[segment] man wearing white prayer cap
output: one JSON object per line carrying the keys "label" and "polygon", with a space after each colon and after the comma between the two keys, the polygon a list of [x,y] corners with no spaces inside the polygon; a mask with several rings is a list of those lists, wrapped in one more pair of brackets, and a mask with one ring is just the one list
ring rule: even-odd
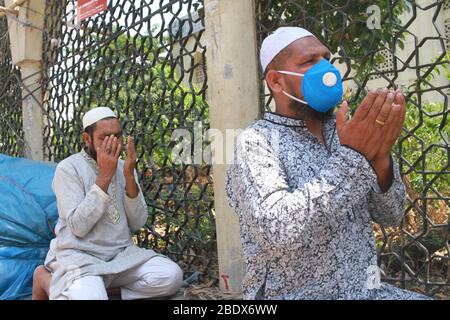
{"label": "man wearing white prayer cap", "polygon": [[243,283],[244,299],[420,299],[425,297],[380,282],[375,243],[373,236],[372,219],[384,226],[398,225],[404,214],[405,189],[397,166],[390,155],[391,148],[401,131],[405,112],[405,101],[401,92],[371,91],[362,102],[351,119],[347,117],[348,105],[345,100],[335,115],[333,109],[341,102],[343,90],[341,75],[329,62],[332,53],[313,34],[303,28],[283,26],[264,39],[260,51],[260,60],[266,83],[275,101],[275,112],[266,112],[262,119],[250,125],[238,138],[235,153],[235,161],[228,167],[226,189],[229,204],[239,216],[246,271]]}
{"label": "man wearing white prayer cap", "polygon": [[182,282],[182,272],[179,266],[168,258],[153,251],[137,247],[132,241],[131,231],[140,229],[146,222],[148,214],[144,196],[138,182],[135,168],[136,162],[136,153],[133,139],[129,136],[126,147],[127,159],[124,161],[120,159],[122,143],[122,128],[116,114],[108,107],[98,107],[87,112],[83,118],[83,138],[85,145],[84,150],[65,159],[58,164],[53,181],[53,187],[57,201],[59,219],[55,228],[56,238],[51,241],[50,248],[44,266],[35,271],[33,298],[68,299],[108,299],[106,288],[120,288],[121,299],[137,299],[169,296],[177,292]]}

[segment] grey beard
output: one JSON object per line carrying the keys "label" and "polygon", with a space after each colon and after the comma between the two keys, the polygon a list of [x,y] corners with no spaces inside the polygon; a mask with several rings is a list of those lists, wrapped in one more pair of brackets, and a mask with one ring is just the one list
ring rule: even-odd
{"label": "grey beard", "polygon": [[316,110],[315,110],[308,105],[294,100],[292,100],[289,106],[290,109],[294,111],[299,119],[308,120],[312,120],[323,121],[332,115],[334,108],[331,109],[326,112],[320,112]]}

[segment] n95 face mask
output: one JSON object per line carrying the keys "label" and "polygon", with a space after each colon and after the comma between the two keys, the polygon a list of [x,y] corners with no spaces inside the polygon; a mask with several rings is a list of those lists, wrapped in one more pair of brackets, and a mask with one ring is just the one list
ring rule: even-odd
{"label": "n95 face mask", "polygon": [[284,94],[294,100],[308,105],[319,112],[325,112],[336,106],[341,101],[343,93],[342,79],[338,70],[331,64],[327,60],[323,59],[312,67],[304,74],[287,71],[277,71],[279,73],[303,77],[302,86],[302,91],[305,101],[291,95],[283,90]]}

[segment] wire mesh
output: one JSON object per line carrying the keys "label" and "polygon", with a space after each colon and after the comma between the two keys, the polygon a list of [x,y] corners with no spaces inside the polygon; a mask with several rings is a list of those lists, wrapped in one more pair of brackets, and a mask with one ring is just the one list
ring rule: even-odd
{"label": "wire mesh", "polygon": [[76,18],[76,0],[54,1],[48,0],[45,14],[44,53],[44,82],[46,95],[43,102],[48,124],[44,131],[45,156],[48,160],[59,161],[82,149],[82,129],[81,118],[85,111],[97,106],[108,106],[119,114],[125,135],[134,136],[139,159],[138,170],[141,185],[149,208],[149,219],[146,228],[135,236],[140,246],[154,249],[167,255],[177,261],[188,274],[197,272],[208,278],[217,278],[217,259],[215,238],[215,221],[213,211],[213,189],[210,166],[205,164],[177,164],[171,161],[171,152],[174,146],[171,136],[174,129],[186,129],[192,133],[195,126],[209,128],[208,106],[205,102],[206,85],[205,48],[202,41],[203,29],[203,2],[194,0],[148,1],[141,0],[127,1],[108,1],[108,10],[80,22]]}
{"label": "wire mesh", "polygon": [[[7,154],[13,156],[23,156],[24,144],[24,138],[22,126],[22,91],[20,83],[20,70],[12,63],[8,27],[8,23],[6,19],[0,19],[0,77],[2,85],[0,88],[0,153]],[[0,1],[0,5],[4,7],[4,1]]]}
{"label": "wire mesh", "polygon": [[[375,224],[376,241],[379,254],[379,262],[385,280],[406,288],[433,294],[449,296],[449,245],[450,185],[449,108],[450,76],[449,70],[450,10],[449,1],[348,1],[344,0],[326,1],[298,0],[256,0],[256,17],[257,39],[259,45],[266,36],[280,26],[302,26],[313,32],[334,54],[331,60],[340,70],[343,75],[347,98],[354,109],[369,89],[386,87],[391,89],[401,88],[407,98],[407,114],[403,132],[393,151],[407,186],[408,193],[405,219],[400,228],[385,229]],[[273,102],[261,76],[261,100],[262,112],[273,109]]]}

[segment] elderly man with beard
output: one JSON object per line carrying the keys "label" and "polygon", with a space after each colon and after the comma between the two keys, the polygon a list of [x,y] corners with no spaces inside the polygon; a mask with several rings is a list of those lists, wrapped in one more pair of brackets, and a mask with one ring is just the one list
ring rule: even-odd
{"label": "elderly man with beard", "polygon": [[105,107],[97,107],[84,114],[83,121],[85,149],[65,159],[58,164],[53,181],[53,189],[56,195],[59,218],[55,228],[56,238],[51,241],[50,248],[44,266],[36,270],[34,280],[33,299],[59,299],[63,300],[108,299],[106,288],[120,288],[122,300],[162,297],[172,295],[180,288],[182,281],[182,272],[178,265],[166,257],[149,250],[138,248],[132,241],[131,231],[139,229],[145,224],[148,214],[143,194],[137,182],[136,166],[136,153],[133,139],[129,136],[126,146],[127,160],[120,160],[122,144],[122,131],[121,124],[112,110]]}
{"label": "elderly man with beard", "polygon": [[390,92],[386,89],[370,91],[350,119],[348,103],[344,101],[335,115],[333,108],[341,102],[343,89],[340,72],[328,62],[331,52],[315,36],[305,29],[294,27],[282,27],[264,39],[261,47],[260,58],[266,81],[276,104],[275,113],[265,113],[262,119],[252,124],[238,137],[233,164],[229,165],[226,185],[229,204],[239,216],[246,269],[243,286],[245,299],[421,299],[427,297],[380,283],[372,220],[386,226],[398,224],[403,218],[405,190],[397,166],[390,155],[390,150],[401,132],[405,113],[405,101],[401,91]]}

